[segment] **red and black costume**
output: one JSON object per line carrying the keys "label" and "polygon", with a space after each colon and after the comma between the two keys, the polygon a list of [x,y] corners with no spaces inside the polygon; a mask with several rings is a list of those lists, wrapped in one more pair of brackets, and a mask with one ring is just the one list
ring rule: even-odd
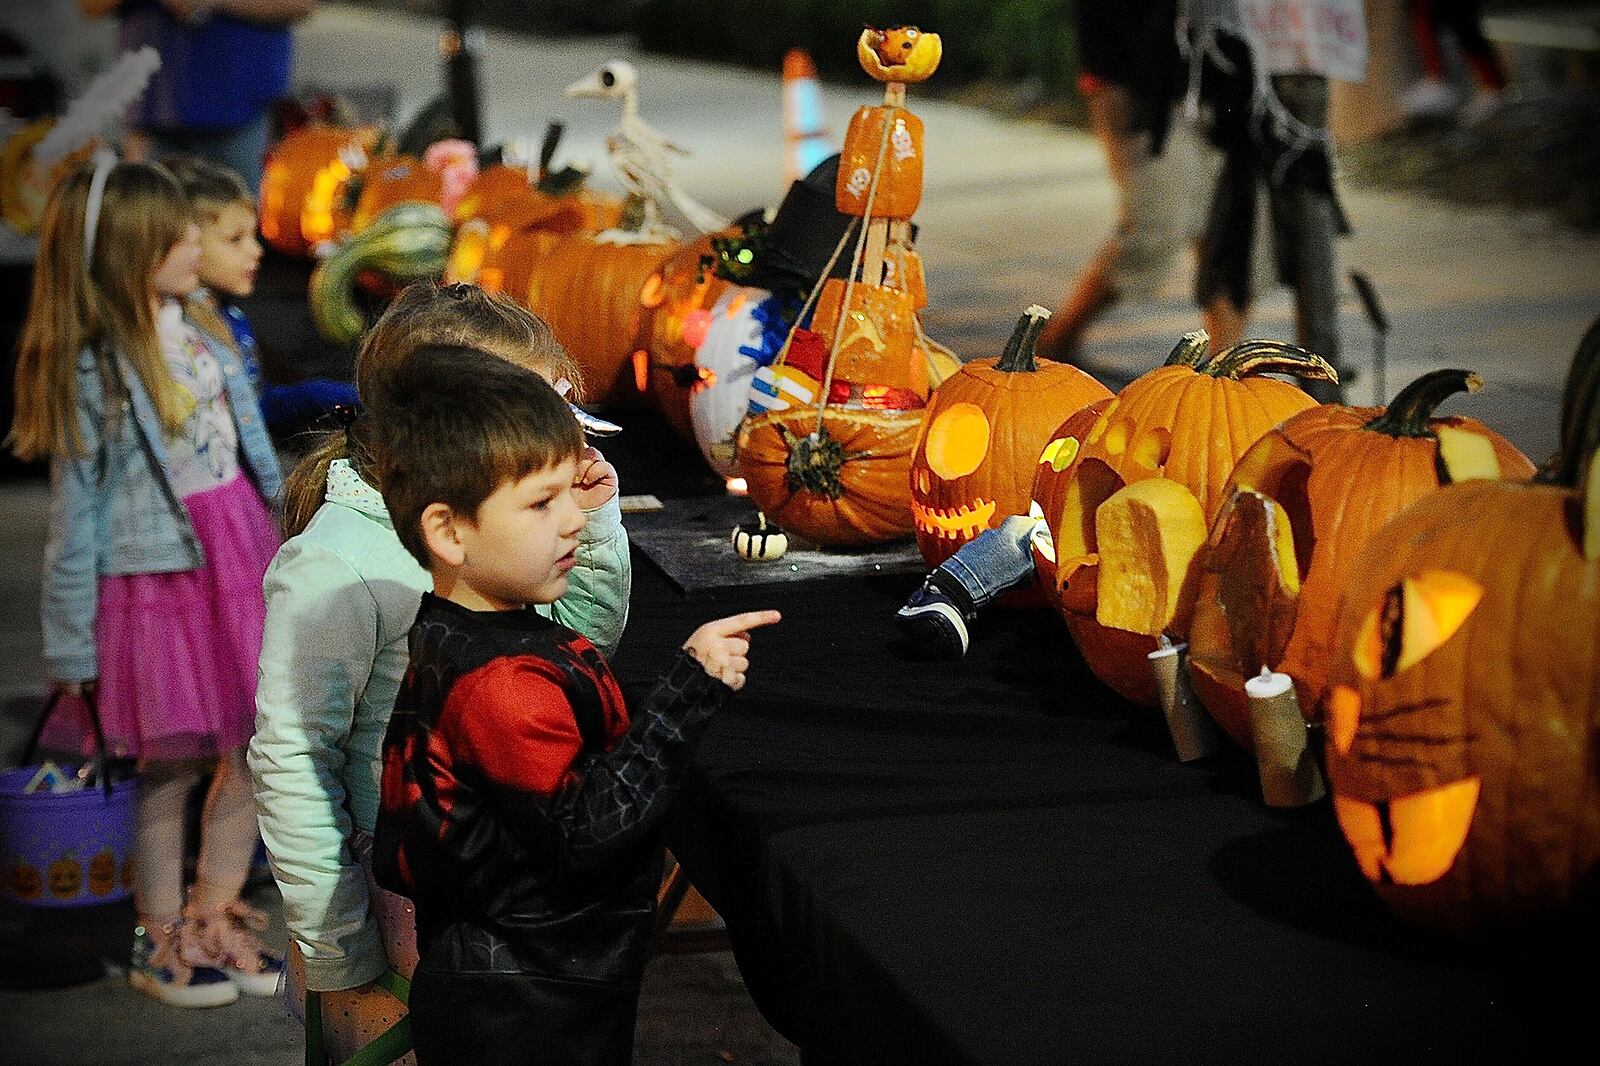
{"label": "red and black costume", "polygon": [[628,1065],[661,868],[660,824],[702,728],[730,690],[684,652],[630,719],[614,677],[601,654],[585,638],[532,611],[475,612],[428,594],[409,636],[410,661],[386,735],[374,862],[379,883],[415,900],[420,958],[409,999],[418,1062]]}

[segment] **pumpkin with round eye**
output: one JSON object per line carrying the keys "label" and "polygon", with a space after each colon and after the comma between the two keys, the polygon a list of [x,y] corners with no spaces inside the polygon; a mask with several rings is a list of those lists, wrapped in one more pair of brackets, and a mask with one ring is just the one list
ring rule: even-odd
{"label": "pumpkin with round eye", "polygon": [[1165,364],[1131,383],[1105,407],[1062,473],[1061,510],[1046,513],[1057,555],[1055,599],[1092,672],[1126,698],[1153,708],[1157,697],[1147,658],[1163,634],[1179,638],[1186,631],[1193,592],[1193,564],[1205,541],[1208,525],[1236,459],[1277,423],[1315,404],[1295,385],[1258,375],[1264,372],[1331,378],[1334,372],[1322,358],[1288,344],[1254,340],[1214,354],[1203,330],[1181,339]]}
{"label": "pumpkin with round eye", "polygon": [[1533,481],[1480,480],[1451,485],[1425,496],[1384,526],[1357,559],[1338,609],[1325,710],[1328,777],[1338,822],[1364,874],[1396,913],[1420,925],[1490,936],[1545,923],[1567,938],[1574,919],[1600,935],[1600,662],[1600,328],[1598,321],[1582,343],[1564,392],[1560,451]]}
{"label": "pumpkin with round eye", "polygon": [[1001,357],[970,361],[934,390],[910,471],[912,510],[919,548],[930,566],[937,566],[978,534],[1012,515],[1027,513],[1036,462],[1062,418],[1112,393],[1084,371],[1062,363],[1037,364],[1034,347],[1048,312],[1037,306],[1028,308],[1020,318]]}
{"label": "pumpkin with round eye", "polygon": [[1198,569],[1195,601],[1188,633],[1190,675],[1196,695],[1227,732],[1247,748],[1253,739],[1244,683],[1264,666],[1293,678],[1303,712],[1313,716],[1323,700],[1337,598],[1359,553],[1388,519],[1439,486],[1479,478],[1528,478],[1534,466],[1512,443],[1472,418],[1433,416],[1434,409],[1454,392],[1478,390],[1478,376],[1463,370],[1437,370],[1424,375],[1401,391],[1386,409],[1323,404],[1303,411],[1268,432],[1240,458],[1227,484]]}

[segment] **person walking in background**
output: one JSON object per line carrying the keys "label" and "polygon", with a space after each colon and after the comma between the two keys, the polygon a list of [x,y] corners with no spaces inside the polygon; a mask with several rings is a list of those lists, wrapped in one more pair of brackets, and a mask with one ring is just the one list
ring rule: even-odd
{"label": "person walking in background", "polygon": [[1209,172],[1200,145],[1185,122],[1173,123],[1173,109],[1182,94],[1181,64],[1174,31],[1177,0],[1132,4],[1110,0],[1081,0],[1077,7],[1080,74],[1077,82],[1119,198],[1117,226],[1076,279],[1063,302],[1040,333],[1038,354],[1062,362],[1078,362],[1084,333],[1093,321],[1120,300],[1153,296],[1176,256],[1199,242]]}
{"label": "person walking in background", "polygon": [[1507,84],[1506,73],[1498,53],[1481,29],[1482,5],[1474,0],[1409,0],[1410,23],[1422,77],[1400,96],[1402,111],[1414,117],[1438,117],[1454,112],[1461,103],[1461,93],[1449,84],[1442,55],[1442,36],[1448,31],[1459,50],[1477,90],[1462,110],[1462,117],[1470,123],[1485,118],[1499,107]]}
{"label": "person walking in background", "polygon": [[118,47],[125,51],[148,45],[157,49],[163,65],[128,117],[130,127],[149,141],[149,156],[158,159],[168,154],[188,153],[212,160],[241,174],[252,191],[259,190],[265,154],[269,145],[269,108],[288,88],[292,49],[292,25],[312,12],[317,0],[78,0],[81,8],[89,17],[120,16]]}
{"label": "person walking in background", "polygon": [[[10,443],[18,458],[51,460],[51,492],[41,611],[46,665],[54,685],[74,696],[96,691],[109,750],[140,760],[134,847],[134,895],[138,918],[129,981],[135,988],[176,1007],[212,1006],[275,991],[282,965],[253,934],[266,918],[240,900],[258,835],[244,748],[251,735],[264,610],[260,584],[279,539],[270,507],[280,494],[281,475],[251,384],[237,353],[212,346],[185,317],[180,300],[198,288],[199,232],[183,190],[164,168],[102,157],[63,178],[46,207],[16,372],[16,411]],[[201,820],[196,882],[184,900],[184,840],[187,797],[202,769],[213,773]]]}
{"label": "person walking in background", "polygon": [[[1259,196],[1266,191],[1278,279],[1294,291],[1297,343],[1324,358],[1348,379],[1339,357],[1337,237],[1350,232],[1334,187],[1334,148],[1328,126],[1329,77],[1355,81],[1364,79],[1367,48],[1362,0],[1186,0],[1180,10],[1179,41],[1189,61],[1189,107],[1198,112],[1203,104],[1210,139],[1223,153],[1202,243],[1194,293],[1216,350],[1239,342],[1254,301],[1252,261]],[[1305,389],[1321,402],[1343,402],[1340,383],[1311,381]]]}

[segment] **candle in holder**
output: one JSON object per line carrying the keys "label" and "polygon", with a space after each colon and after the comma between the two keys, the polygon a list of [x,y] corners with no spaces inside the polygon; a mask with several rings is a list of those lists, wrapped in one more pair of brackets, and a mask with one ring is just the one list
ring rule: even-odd
{"label": "candle in holder", "polygon": [[1263,798],[1267,805],[1275,807],[1303,806],[1324,796],[1325,784],[1307,740],[1306,724],[1299,707],[1293,682],[1289,675],[1263,668],[1261,674],[1245,682]]}
{"label": "candle in holder", "polygon": [[1173,644],[1163,635],[1160,648],[1148,654],[1161,706],[1179,759],[1183,762],[1190,762],[1214,753],[1220,747],[1220,737],[1208,714],[1200,707],[1188,683],[1184,652],[1187,644]]}

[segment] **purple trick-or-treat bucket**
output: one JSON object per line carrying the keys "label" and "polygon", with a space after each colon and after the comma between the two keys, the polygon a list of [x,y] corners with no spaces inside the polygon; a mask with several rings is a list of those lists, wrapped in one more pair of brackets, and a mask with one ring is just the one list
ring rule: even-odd
{"label": "purple trick-or-treat bucket", "polygon": [[136,782],[131,779],[115,782],[108,794],[95,784],[67,793],[22,791],[38,770],[37,765],[0,772],[0,873],[4,873],[0,895],[21,904],[45,907],[71,907],[109,903],[127,898],[131,890],[131,868]]}
{"label": "purple trick-or-treat bucket", "polygon": [[[59,688],[47,702],[18,768],[0,771],[0,896],[30,906],[62,908],[103,904],[124,900],[131,894],[136,785],[135,779],[113,780],[107,787],[106,745],[93,695],[84,696],[101,756],[99,774],[91,775],[88,785],[68,792],[53,792],[46,788],[24,791],[41,769],[31,761],[46,722],[63,695]],[[62,765],[62,772],[75,775],[78,767]]]}

